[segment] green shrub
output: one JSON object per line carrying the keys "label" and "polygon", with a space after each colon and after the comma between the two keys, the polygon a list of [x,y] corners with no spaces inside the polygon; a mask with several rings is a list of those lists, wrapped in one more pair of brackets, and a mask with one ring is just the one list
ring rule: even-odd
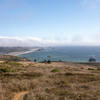
{"label": "green shrub", "polygon": [[55,69],[51,70],[51,72],[59,72],[59,70],[58,69]]}
{"label": "green shrub", "polygon": [[88,68],[88,70],[95,70],[92,68]]}
{"label": "green shrub", "polygon": [[38,100],[46,100],[45,97],[40,95],[39,97],[38,95]]}
{"label": "green shrub", "polygon": [[52,62],[50,61],[49,59],[47,62],[48,64]]}
{"label": "green shrub", "polygon": [[0,73],[11,72],[12,72],[9,68],[5,67],[4,68],[0,68]]}

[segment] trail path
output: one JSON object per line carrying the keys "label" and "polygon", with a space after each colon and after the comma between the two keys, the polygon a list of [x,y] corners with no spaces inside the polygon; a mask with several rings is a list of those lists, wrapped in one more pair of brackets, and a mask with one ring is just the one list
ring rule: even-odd
{"label": "trail path", "polygon": [[16,93],[12,99],[13,100],[23,100],[25,95],[29,92],[25,91],[23,92]]}

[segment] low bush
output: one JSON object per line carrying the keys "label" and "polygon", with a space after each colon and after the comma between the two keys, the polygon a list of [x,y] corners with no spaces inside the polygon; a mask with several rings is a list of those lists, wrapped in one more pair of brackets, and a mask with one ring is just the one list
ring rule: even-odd
{"label": "low bush", "polygon": [[92,68],[88,68],[88,70],[95,70]]}
{"label": "low bush", "polygon": [[0,73],[11,72],[12,72],[9,68],[5,67],[4,68],[0,68]]}
{"label": "low bush", "polygon": [[58,69],[55,69],[51,70],[51,72],[59,72],[59,70]]}

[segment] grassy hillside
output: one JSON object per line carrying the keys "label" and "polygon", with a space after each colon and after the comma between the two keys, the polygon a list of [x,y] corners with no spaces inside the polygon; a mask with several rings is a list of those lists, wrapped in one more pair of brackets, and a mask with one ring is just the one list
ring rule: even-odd
{"label": "grassy hillside", "polygon": [[15,62],[20,61],[28,61],[28,59],[15,56],[7,55],[0,55],[0,61],[17,61]]}
{"label": "grassy hillside", "polygon": [[23,51],[27,51],[31,48],[25,47],[0,47],[0,54],[7,54],[13,52],[19,52]]}
{"label": "grassy hillside", "polygon": [[[93,64],[95,65],[89,64],[84,64],[57,62],[53,62],[49,64],[41,63],[37,63],[26,61],[21,61],[17,62],[13,61],[6,62],[8,61],[1,61],[0,64],[0,100],[100,100],[100,64]],[[23,98],[20,98],[20,96],[22,97],[23,95]]]}

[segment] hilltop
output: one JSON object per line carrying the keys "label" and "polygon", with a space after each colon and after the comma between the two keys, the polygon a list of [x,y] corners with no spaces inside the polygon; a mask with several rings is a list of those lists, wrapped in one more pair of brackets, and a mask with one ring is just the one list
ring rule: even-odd
{"label": "hilltop", "polygon": [[0,63],[0,100],[100,100],[100,67],[100,63],[96,64],[83,63],[79,63],[59,62],[51,62],[50,64],[46,63],[36,63],[29,61],[22,61],[22,60],[15,62],[17,61],[6,61],[2,60]]}

